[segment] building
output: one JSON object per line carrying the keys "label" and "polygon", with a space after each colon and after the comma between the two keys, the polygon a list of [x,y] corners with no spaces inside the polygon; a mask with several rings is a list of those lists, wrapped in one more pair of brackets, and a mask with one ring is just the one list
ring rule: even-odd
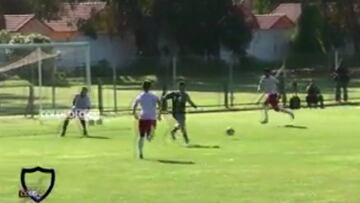
{"label": "building", "polygon": [[[17,32],[26,34],[31,33],[39,33],[50,37],[53,41],[62,42],[89,41],[91,48],[91,59],[92,63],[96,63],[101,60],[106,60],[114,66],[121,68],[125,66],[135,57],[136,53],[135,39],[132,35],[128,35],[120,37],[116,35],[112,36],[105,31],[101,31],[97,33],[97,38],[92,38],[83,34],[79,27],[79,20],[90,20],[98,14],[106,11],[107,6],[105,2],[98,2],[69,3],[64,3],[59,14],[58,18],[50,21],[42,20],[37,19],[34,14],[18,15],[4,15],[5,19],[5,29],[10,32]],[[84,56],[79,50],[70,47],[59,50],[63,52],[62,65],[71,66],[78,66],[85,61]]]}
{"label": "building", "polygon": [[277,6],[271,13],[263,15],[255,15],[256,20],[256,24],[253,28],[253,38],[247,50],[249,54],[260,60],[267,61],[276,61],[281,60],[286,57],[290,47],[290,40],[293,33],[295,29],[297,21],[301,14],[301,3],[282,3]]}

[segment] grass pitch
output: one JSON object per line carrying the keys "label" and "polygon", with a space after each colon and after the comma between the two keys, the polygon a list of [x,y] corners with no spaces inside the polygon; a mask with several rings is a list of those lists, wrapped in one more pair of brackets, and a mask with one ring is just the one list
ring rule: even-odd
{"label": "grass pitch", "polygon": [[[360,147],[359,109],[355,107],[340,107],[321,110],[304,110],[296,111],[296,120],[292,123],[286,115],[270,113],[270,124],[264,125],[258,124],[261,116],[259,111],[216,114],[204,114],[188,115],[188,125],[190,137],[195,148],[184,148],[180,135],[176,142],[169,141],[168,131],[172,122],[165,118],[159,125],[155,139],[145,146],[145,161],[135,159],[135,142],[134,129],[135,123],[131,117],[110,118],[104,120],[104,125],[90,127],[90,134],[96,138],[80,138],[80,132],[75,120],[69,127],[68,137],[62,138],[56,136],[60,122],[46,121],[41,125],[38,121],[15,118],[0,118],[0,202],[21,202],[17,197],[21,168],[38,166],[55,168],[57,172],[57,180],[54,190],[44,202],[53,203],[77,202],[96,203],[102,202],[107,203],[177,203],[190,202],[205,203],[234,202],[265,203],[280,202],[299,203],[360,202]],[[235,136],[227,136],[224,131],[230,126],[236,130]]]}

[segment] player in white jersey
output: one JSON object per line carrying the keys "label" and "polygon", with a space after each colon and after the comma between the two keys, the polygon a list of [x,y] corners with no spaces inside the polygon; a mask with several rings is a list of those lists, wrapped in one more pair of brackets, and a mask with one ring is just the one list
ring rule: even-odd
{"label": "player in white jersey", "polygon": [[[133,114],[135,118],[138,122],[139,135],[137,143],[138,149],[138,155],[140,159],[143,159],[143,151],[144,141],[146,137],[150,141],[152,137],[154,129],[156,128],[156,120],[161,118],[160,110],[161,106],[160,99],[154,94],[150,92],[151,84],[148,80],[143,83],[143,92],[137,96],[133,105]],[[141,112],[138,114],[136,111],[139,104],[141,108]],[[157,105],[159,111],[157,113]]]}
{"label": "player in white jersey", "polygon": [[65,119],[62,130],[61,137],[65,136],[66,132],[70,119],[77,118],[80,120],[81,125],[83,129],[83,135],[86,136],[88,135],[86,125],[86,116],[90,109],[91,103],[90,105],[90,100],[88,96],[88,89],[85,87],[83,87],[80,93],[81,94],[76,95],[73,100],[73,106],[69,114]]}
{"label": "player in white jersey", "polygon": [[260,123],[264,124],[268,123],[268,110],[270,105],[274,110],[278,112],[282,112],[288,114],[293,120],[294,118],[294,114],[290,111],[284,108],[279,106],[279,102],[280,96],[278,90],[278,82],[279,82],[276,77],[271,75],[271,71],[267,69],[266,69],[263,76],[261,77],[258,88],[258,91],[264,91],[264,94],[266,94],[266,99],[264,103],[263,102],[264,116],[264,120]]}

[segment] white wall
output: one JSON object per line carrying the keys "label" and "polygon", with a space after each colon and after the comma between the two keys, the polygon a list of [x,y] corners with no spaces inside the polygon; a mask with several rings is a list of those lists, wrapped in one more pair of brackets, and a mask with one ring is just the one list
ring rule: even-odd
{"label": "white wall", "polygon": [[[93,39],[86,36],[79,36],[71,41],[87,41],[90,43],[91,51],[91,63],[95,64],[99,61],[104,59],[119,68],[123,68],[133,60],[136,56],[136,49],[134,37],[130,36],[123,38],[117,36],[112,38],[108,35],[103,34],[99,34],[97,39]],[[63,52],[61,61],[59,63],[60,65],[69,67],[73,67],[81,65],[85,63],[85,53],[83,49],[70,47],[68,48],[62,48],[59,50]]]}
{"label": "white wall", "polygon": [[253,38],[249,46],[247,51],[249,55],[251,55],[260,60],[267,61],[274,61],[283,59],[286,55],[289,50],[289,45],[291,34],[291,30],[258,30],[253,33]]}

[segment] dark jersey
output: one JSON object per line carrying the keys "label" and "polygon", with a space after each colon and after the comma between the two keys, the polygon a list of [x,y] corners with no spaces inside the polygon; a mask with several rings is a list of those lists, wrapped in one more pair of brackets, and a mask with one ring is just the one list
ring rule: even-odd
{"label": "dark jersey", "polygon": [[182,93],[178,91],[176,92],[172,92],[166,95],[165,98],[166,100],[171,99],[172,101],[172,113],[185,113],[186,111],[186,104],[189,99],[189,95],[186,93]]}

